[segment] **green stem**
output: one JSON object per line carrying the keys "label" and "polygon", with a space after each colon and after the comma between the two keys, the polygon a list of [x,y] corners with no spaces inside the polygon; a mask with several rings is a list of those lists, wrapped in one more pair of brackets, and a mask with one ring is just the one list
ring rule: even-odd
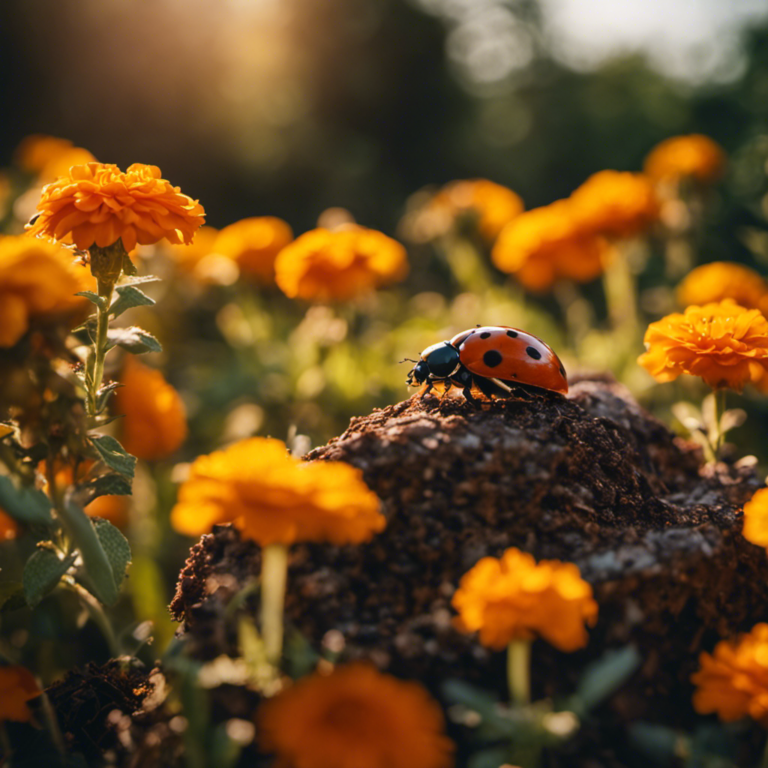
{"label": "green stem", "polygon": [[762,757],[760,764],[760,768],[768,768],[768,739],[766,742]]}
{"label": "green stem", "polygon": [[74,588],[85,607],[91,619],[97,626],[101,632],[107,644],[112,657],[116,657],[120,655],[120,651],[115,634],[110,621],[98,600],[94,597],[83,587],[75,582]]}
{"label": "green stem", "polygon": [[507,674],[511,700],[514,705],[520,707],[529,705],[531,699],[530,688],[530,666],[531,640],[514,640],[508,645],[507,658]]}
{"label": "green stem", "polygon": [[726,388],[721,388],[714,391],[714,426],[715,439],[713,448],[714,460],[719,461],[724,438],[721,426],[722,415],[725,411],[726,403]]}
{"label": "green stem", "polygon": [[[97,329],[94,347],[91,352],[93,359],[88,395],[89,407],[91,415],[97,416],[97,402],[98,392],[102,384],[104,372],[104,364],[107,351],[107,335],[109,324],[109,304],[113,286],[109,286],[109,294],[106,298],[106,305],[97,307]],[[99,283],[99,293],[103,296],[101,289],[103,284]]]}
{"label": "green stem", "polygon": [[0,720],[0,747],[2,747],[2,755],[3,759],[2,764],[8,768],[11,768],[12,764],[11,758],[12,750],[9,736],[4,721]]}
{"label": "green stem", "polygon": [[269,662],[275,666],[279,666],[282,653],[283,637],[283,619],[288,563],[288,549],[286,545],[278,544],[272,544],[263,548],[262,555],[261,586],[261,629],[267,658]]}
{"label": "green stem", "polygon": [[617,252],[604,271],[603,280],[609,318],[614,329],[626,331],[628,335],[636,330],[638,323],[637,317],[636,282],[625,247],[617,246]]}

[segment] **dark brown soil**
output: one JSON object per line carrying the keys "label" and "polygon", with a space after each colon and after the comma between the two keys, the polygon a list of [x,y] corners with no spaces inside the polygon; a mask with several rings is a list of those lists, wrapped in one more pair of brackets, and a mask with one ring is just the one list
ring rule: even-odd
{"label": "dark brown soil", "polygon": [[[369,486],[381,497],[389,526],[369,544],[360,547],[298,546],[293,549],[287,605],[289,620],[317,649],[330,629],[342,632],[347,658],[367,657],[394,675],[423,680],[437,695],[444,678],[460,678],[506,696],[502,654],[492,653],[452,628],[450,598],[461,576],[482,557],[516,545],[538,557],[574,561],[594,587],[601,614],[587,650],[565,655],[540,642],[534,645],[533,685],[536,696],[568,694],[587,662],[606,649],[634,643],[643,657],[642,668],[604,711],[604,722],[621,725],[641,718],[684,727],[692,722],[690,677],[700,650],[710,650],[718,639],[745,630],[768,615],[766,554],[741,538],[741,506],[760,484],[749,462],[702,468],[700,453],[642,410],[619,384],[601,379],[576,383],[567,399],[554,395],[530,401],[495,401],[477,410],[461,399],[414,398],[354,420],[344,434],[306,456],[308,460],[343,460],[360,468]],[[235,531],[223,526],[193,548],[171,609],[183,625],[190,651],[201,660],[236,651],[234,632],[222,619],[226,601],[259,573],[259,548],[241,540]],[[622,764],[606,756],[593,765]],[[613,745],[603,744],[598,751],[613,754]]]}

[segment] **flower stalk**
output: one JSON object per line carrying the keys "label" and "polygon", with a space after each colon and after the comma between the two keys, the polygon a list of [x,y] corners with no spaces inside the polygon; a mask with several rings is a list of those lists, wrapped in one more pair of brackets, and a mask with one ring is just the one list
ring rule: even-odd
{"label": "flower stalk", "polygon": [[726,388],[718,388],[714,390],[714,408],[712,430],[714,436],[712,449],[715,462],[719,461],[722,447],[724,440],[724,433],[722,427],[722,417],[725,412],[726,404]]}
{"label": "flower stalk", "polygon": [[262,553],[261,588],[261,628],[267,660],[274,666],[278,666],[281,658],[283,641],[283,623],[284,603],[287,577],[288,555],[288,546],[281,544],[271,544],[264,547]]}
{"label": "flower stalk", "polygon": [[98,394],[104,378],[104,366],[107,350],[110,306],[114,288],[122,273],[124,261],[129,257],[121,240],[103,249],[93,245],[90,250],[91,271],[97,281],[99,301],[96,306],[96,336],[93,347],[88,356],[86,382],[88,411],[91,416],[98,416],[101,410],[98,400]]}
{"label": "flower stalk", "polygon": [[523,707],[529,705],[531,700],[530,685],[530,670],[531,640],[515,639],[509,643],[507,651],[507,675],[511,701],[516,707]]}

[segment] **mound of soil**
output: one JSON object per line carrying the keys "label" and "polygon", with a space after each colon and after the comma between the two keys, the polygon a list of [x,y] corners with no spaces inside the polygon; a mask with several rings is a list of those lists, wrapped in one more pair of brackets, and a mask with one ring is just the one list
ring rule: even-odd
{"label": "mound of soil", "polygon": [[[343,637],[346,658],[366,657],[393,675],[423,680],[438,696],[442,679],[459,678],[505,695],[503,655],[490,652],[452,627],[450,599],[461,577],[483,556],[499,554],[514,545],[538,557],[574,561],[594,588],[601,613],[586,650],[563,655],[542,642],[534,644],[533,686],[536,697],[572,692],[583,666],[606,649],[634,643],[643,658],[642,668],[606,707],[605,722],[625,723],[638,719],[656,720],[670,726],[687,726],[692,720],[690,677],[701,650],[710,650],[718,639],[746,630],[768,615],[768,563],[764,552],[741,537],[741,506],[761,484],[750,461],[703,467],[700,452],[641,409],[622,386],[607,378],[578,381],[567,398],[553,395],[525,401],[511,400],[488,402],[479,410],[459,398],[414,398],[354,420],[344,434],[306,456],[309,461],[342,460],[360,468],[368,485],[380,496],[389,525],[368,545],[353,547],[302,545],[292,549],[287,606],[290,622],[317,648],[333,629]],[[220,527],[194,547],[180,579],[171,612],[181,621],[192,653],[203,660],[235,650],[235,638],[222,619],[227,600],[259,573],[259,550],[228,527]]]}

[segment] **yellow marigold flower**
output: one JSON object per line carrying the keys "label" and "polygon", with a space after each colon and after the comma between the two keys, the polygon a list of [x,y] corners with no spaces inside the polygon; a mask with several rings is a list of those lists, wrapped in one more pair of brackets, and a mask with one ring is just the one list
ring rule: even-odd
{"label": "yellow marigold flower", "polygon": [[499,651],[515,640],[532,640],[539,636],[560,650],[570,652],[587,645],[588,637],[584,624],[594,626],[599,607],[593,598],[591,586],[581,578],[579,570],[575,564],[544,560],[537,563],[531,555],[512,547],[505,551],[500,559],[489,557],[483,558],[463,577],[451,603],[459,613],[454,623],[461,630],[468,633],[479,631],[480,643]]}
{"label": "yellow marigold flower", "polygon": [[759,308],[768,293],[768,284],[757,272],[745,266],[730,262],[715,262],[694,268],[683,280],[677,288],[677,301],[681,306],[702,305],[727,299],[731,299],[741,306],[748,308]]}
{"label": "yellow marigold flower", "polygon": [[18,535],[19,529],[18,523],[0,508],[0,542],[5,540],[14,539]]}
{"label": "yellow marigold flower", "polygon": [[748,381],[756,382],[768,372],[768,322],[758,310],[749,310],[728,299],[718,303],[688,307],[683,314],[675,313],[649,325],[644,340],[647,351],[637,359],[659,382],[673,381],[683,373],[698,376],[713,389],[725,387],[740,391]]}
{"label": "yellow marigold flower", "polygon": [[0,237],[0,347],[12,347],[31,326],[62,322],[71,327],[82,319],[90,306],[85,299],[74,295],[79,291],[94,290],[95,282],[87,269],[75,263],[71,252],[56,245],[22,235]]}
{"label": "yellow marigold flower", "polygon": [[745,504],[743,510],[744,521],[743,526],[743,536],[752,543],[762,547],[768,548],[768,488],[762,488],[755,492],[750,501]]}
{"label": "yellow marigold flower", "polygon": [[27,228],[32,234],[71,243],[84,250],[93,246],[106,247],[121,239],[126,251],[132,251],[138,244],[149,245],[165,238],[176,244],[191,242],[195,232],[204,222],[204,211],[201,205],[161,178],[161,170],[155,166],[133,163],[124,174],[116,165],[93,162],[71,167],[66,175],[44,187],[38,208],[39,216]]}
{"label": "yellow marigold flower", "polygon": [[122,386],[115,393],[115,411],[123,415],[122,424],[122,444],[129,453],[143,460],[158,460],[172,455],[183,443],[187,435],[186,413],[183,402],[178,392],[166,381],[161,372],[144,365],[133,357],[127,357],[120,378]]}
{"label": "yellow marigold flower", "polygon": [[444,733],[444,719],[440,708],[423,687],[415,682],[405,682],[379,672],[367,664],[358,662],[337,668],[328,675],[316,674],[303,678],[283,692],[262,704],[257,714],[260,747],[264,751],[276,754],[275,768],[448,768],[453,765],[454,744]]}
{"label": "yellow marigold flower", "polygon": [[618,238],[630,237],[646,229],[657,220],[659,213],[659,204],[650,180],[642,174],[604,170],[593,175],[571,194],[570,201],[573,207],[572,215],[580,228],[591,233]]}
{"label": "yellow marigold flower", "polygon": [[720,179],[724,173],[726,161],[725,151],[709,137],[697,133],[684,136],[673,137],[661,142],[653,148],[646,158],[644,166],[645,173],[651,178],[657,181],[668,180],[675,180],[688,177],[705,184],[710,184]]}
{"label": "yellow marigold flower", "polygon": [[244,219],[236,222],[222,229],[214,242],[213,251],[217,254],[227,257],[236,262],[243,277],[261,284],[270,285],[275,283],[275,260],[282,249],[289,245],[293,240],[292,228],[284,221],[276,217],[264,216]]}
{"label": "yellow marigold flower", "polygon": [[768,624],[759,623],[750,632],[732,640],[718,642],[712,655],[705,652],[700,655],[700,670],[690,678],[697,687],[693,697],[694,709],[701,714],[716,713],[723,722],[731,722],[748,716],[768,728]]}
{"label": "yellow marigold flower", "polygon": [[27,704],[29,700],[40,695],[41,691],[32,673],[24,667],[18,666],[0,667],[0,722],[7,720],[21,722],[31,721],[32,713]]}
{"label": "yellow marigold flower", "polygon": [[343,462],[301,462],[288,454],[285,444],[276,439],[252,438],[234,444],[224,450],[200,457],[192,464],[189,477],[179,490],[178,501],[171,514],[171,522],[178,532],[195,536],[208,532],[213,524],[231,522],[247,536],[263,546],[273,544],[291,544],[297,541],[328,542],[339,545],[366,542],[385,527],[386,521],[379,511],[380,501],[367,487],[359,470]]}
{"label": "yellow marigold flower", "polygon": [[524,206],[522,199],[510,189],[485,179],[454,181],[444,186],[431,201],[430,208],[444,211],[451,219],[463,213],[472,212],[478,217],[478,229],[483,238],[489,242],[494,241],[506,224],[523,212]]}
{"label": "yellow marigold flower", "polygon": [[585,283],[599,276],[611,255],[611,248],[604,239],[583,232],[578,226],[572,215],[572,209],[568,201],[558,201],[552,204],[522,213],[503,229],[492,250],[492,262],[502,271],[513,274],[524,287],[534,291],[547,291],[557,279],[565,278]]}
{"label": "yellow marigold flower", "polygon": [[312,230],[299,237],[290,245],[281,251],[275,263],[276,281],[281,290],[289,297],[317,301],[344,301],[403,278],[408,270],[406,251],[401,244],[377,231],[354,225],[350,225],[332,231],[322,228]]}

